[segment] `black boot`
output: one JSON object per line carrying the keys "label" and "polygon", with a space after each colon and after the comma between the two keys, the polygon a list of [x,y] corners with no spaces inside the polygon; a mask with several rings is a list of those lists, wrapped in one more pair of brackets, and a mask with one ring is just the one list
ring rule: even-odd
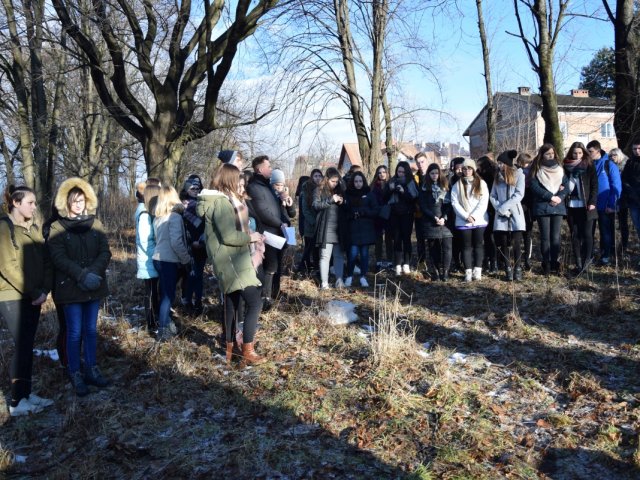
{"label": "black boot", "polygon": [[441,281],[446,282],[449,280],[449,270],[445,269],[441,271],[440,278]]}
{"label": "black boot", "polygon": [[70,380],[75,392],[78,397],[83,397],[85,396],[90,392],[80,372],[76,371],[69,374]]}
{"label": "black boot", "polygon": [[542,265],[542,269],[543,275],[548,276],[549,276],[550,272],[550,267],[548,262],[543,262]]}
{"label": "black boot", "polygon": [[98,367],[95,365],[87,369],[84,376],[84,382],[88,385],[92,385],[97,387],[102,388],[109,386],[110,382],[103,376]]}
{"label": "black boot", "polygon": [[499,272],[497,262],[496,260],[493,260],[489,262],[490,264],[490,268],[489,273],[492,274],[496,274]]}

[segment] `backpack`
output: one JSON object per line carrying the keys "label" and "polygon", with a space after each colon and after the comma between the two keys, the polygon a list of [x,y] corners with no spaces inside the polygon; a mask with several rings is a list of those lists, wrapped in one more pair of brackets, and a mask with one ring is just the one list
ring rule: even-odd
{"label": "backpack", "polygon": [[15,237],[15,227],[13,223],[9,218],[8,216],[2,216],[1,218],[0,216],[0,221],[5,221],[8,225],[13,246],[17,250],[20,248],[17,244]]}

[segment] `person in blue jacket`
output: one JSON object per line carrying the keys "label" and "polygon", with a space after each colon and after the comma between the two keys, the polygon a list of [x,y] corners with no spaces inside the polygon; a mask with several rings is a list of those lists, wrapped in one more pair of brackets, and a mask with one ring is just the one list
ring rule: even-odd
{"label": "person in blue jacket", "polygon": [[598,194],[597,199],[598,225],[600,236],[600,263],[605,266],[610,264],[610,255],[615,252],[615,216],[622,189],[620,173],[618,166],[610,159],[597,140],[593,140],[587,144],[587,150],[593,162],[596,172],[598,180]]}

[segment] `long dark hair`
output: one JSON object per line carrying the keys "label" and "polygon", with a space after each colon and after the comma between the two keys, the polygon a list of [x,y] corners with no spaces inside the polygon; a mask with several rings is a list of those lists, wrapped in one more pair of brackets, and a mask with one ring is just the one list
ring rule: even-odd
{"label": "long dark hair", "polygon": [[438,163],[433,163],[428,166],[426,174],[424,176],[424,181],[426,186],[430,187],[435,183],[431,179],[430,175],[431,171],[436,170],[439,172],[439,175],[437,183],[440,188],[444,190],[448,190],[448,183],[447,176],[443,172]]}
{"label": "long dark hair", "polygon": [[549,143],[545,143],[539,148],[538,152],[531,165],[529,174],[531,178],[535,178],[539,170],[540,170],[541,164],[544,154],[550,150],[554,150],[555,158],[560,166],[560,161],[557,153],[554,146]]}
{"label": "long dark hair", "polygon": [[[384,187],[384,184],[388,182],[390,177],[388,167],[385,165],[379,165],[376,169],[372,180],[371,183],[372,187],[375,184],[381,186],[379,187]],[[387,180],[383,181],[378,178],[379,172],[379,171],[383,169],[387,172]]]}
{"label": "long dark hair", "polygon": [[315,173],[319,173],[324,177],[323,173],[320,169],[314,168],[311,172],[309,178],[305,183],[303,187],[305,195],[305,201],[308,207],[312,207],[314,191],[318,185],[315,184],[313,177]]}
{"label": "long dark hair", "polygon": [[[339,171],[333,167],[329,167],[326,171],[323,179],[318,188],[320,188],[320,194],[322,198],[327,198],[334,194],[343,195],[343,190],[341,178]],[[333,191],[329,185],[329,179],[337,177],[339,181]]]}
{"label": "long dark hair", "polygon": [[579,142],[573,142],[569,148],[563,160],[563,163],[569,161],[573,160],[572,157],[572,153],[574,149],[578,149],[582,150],[583,154],[582,161],[585,165],[590,166],[592,162],[591,158],[583,143]]}

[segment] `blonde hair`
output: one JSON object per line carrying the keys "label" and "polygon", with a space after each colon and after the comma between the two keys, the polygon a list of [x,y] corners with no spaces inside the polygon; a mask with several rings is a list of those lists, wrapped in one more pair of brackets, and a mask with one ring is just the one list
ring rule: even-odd
{"label": "blonde hair", "polygon": [[158,198],[160,192],[162,188],[158,185],[150,184],[145,187],[143,194],[145,208],[150,215],[155,216],[155,211],[157,206]]}
{"label": "blonde hair", "polygon": [[157,201],[157,204],[154,212],[156,217],[163,217],[170,214],[175,205],[182,204],[176,189],[171,186],[161,186],[160,189]]}

